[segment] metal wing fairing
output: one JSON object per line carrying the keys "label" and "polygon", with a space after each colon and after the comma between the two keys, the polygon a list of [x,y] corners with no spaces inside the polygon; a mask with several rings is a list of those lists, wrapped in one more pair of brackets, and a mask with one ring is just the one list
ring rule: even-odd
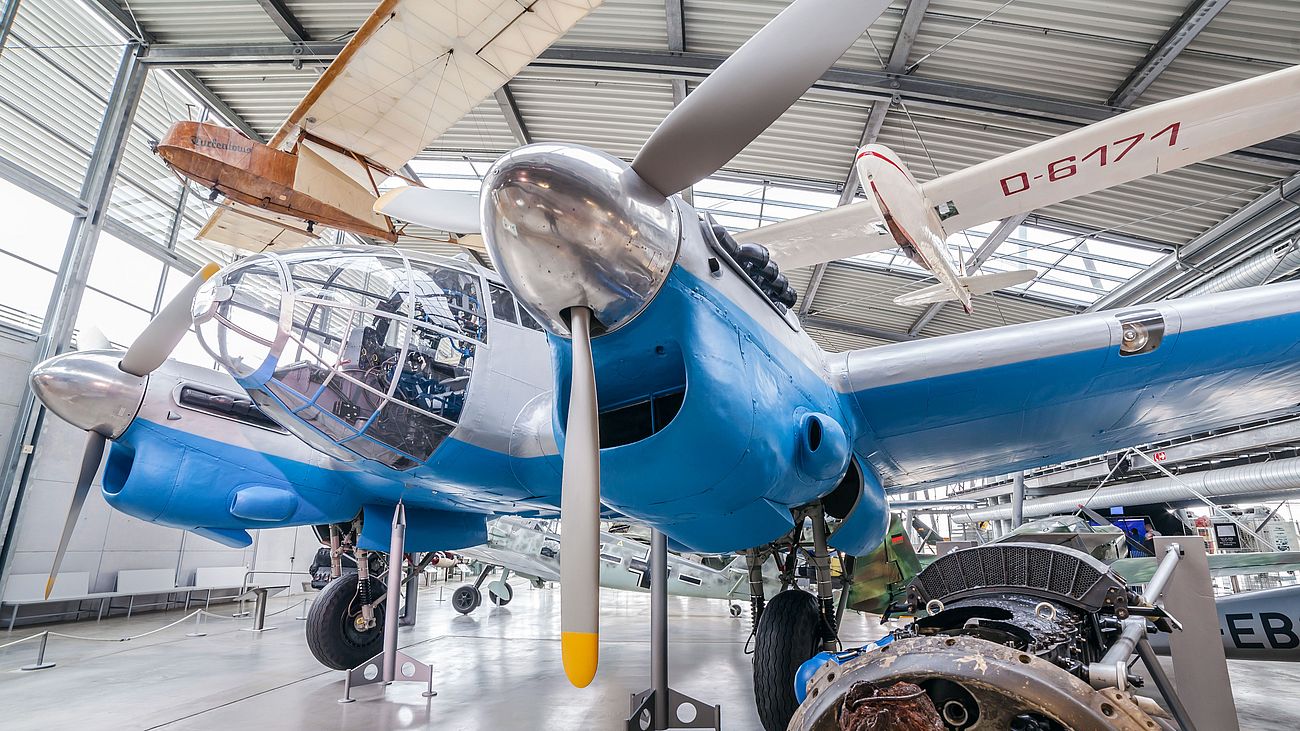
{"label": "metal wing fairing", "polygon": [[259,406],[313,447],[343,460],[370,459],[401,471],[426,461],[458,424],[465,405],[477,350],[487,341],[487,322],[480,275],[473,270],[393,251],[352,249],[302,249],[287,253],[256,255],[219,273],[198,293],[194,313],[201,344],[237,379]]}
{"label": "metal wing fairing", "polygon": [[833,358],[848,410],[856,416],[855,449],[892,486],[944,482],[1008,473],[1231,424],[1247,417],[1295,409],[1300,399],[1300,283],[1290,283],[897,344],[846,353]]}

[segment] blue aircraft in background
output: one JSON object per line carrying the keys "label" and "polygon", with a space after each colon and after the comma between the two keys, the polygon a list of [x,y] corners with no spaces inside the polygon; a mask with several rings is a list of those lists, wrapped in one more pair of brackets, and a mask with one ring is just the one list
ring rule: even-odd
{"label": "blue aircraft in background", "polygon": [[[597,666],[599,519],[613,515],[657,528],[684,550],[744,552],[759,567],[774,543],[797,541],[811,523],[819,601],[808,605],[828,629],[795,665],[835,638],[828,554],[861,555],[878,545],[889,527],[886,487],[950,482],[1046,465],[1292,409],[1300,398],[1300,284],[1286,284],[840,353],[825,353],[806,333],[791,309],[796,296],[778,265],[781,244],[740,243],[675,194],[718,170],[792,104],[885,9],[888,1],[798,0],[741,48],[665,119],[631,164],[587,147],[532,144],[501,157],[485,175],[477,217],[496,271],[472,263],[384,248],[312,248],[259,254],[195,277],[125,354],[100,350],[65,354],[37,366],[32,382],[45,405],[92,435],[60,554],[109,440],[104,499],[124,512],[239,547],[255,528],[313,525],[341,552],[384,550],[396,503],[405,504],[408,551],[448,550],[485,542],[485,522],[496,514],[561,518],[562,638],[565,669],[576,686],[590,683]],[[903,171],[877,186],[871,217],[855,220],[836,210],[833,259],[883,229],[906,251],[943,233],[937,209],[1011,214],[1214,156],[1300,128],[1300,75],[1293,69],[1251,81],[1130,112],[959,173],[968,184],[941,203]],[[309,642],[323,663],[345,669],[373,655],[380,642],[367,570],[331,584],[313,606]],[[1094,139],[1120,140],[1129,148],[1104,166],[1077,167],[1010,193],[1005,183]],[[437,227],[444,196],[410,187],[379,200],[382,212]],[[166,361],[168,354],[191,325],[230,377]],[[774,596],[761,616],[788,620],[810,595],[795,590]],[[787,662],[773,649],[759,648],[757,663]]]}

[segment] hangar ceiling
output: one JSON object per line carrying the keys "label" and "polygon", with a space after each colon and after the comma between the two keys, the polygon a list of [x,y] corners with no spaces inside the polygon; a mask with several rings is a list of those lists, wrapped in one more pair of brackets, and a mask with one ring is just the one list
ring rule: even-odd
{"label": "hangar ceiling", "polygon": [[[884,142],[900,153],[921,181],[956,170],[1122,111],[1300,63],[1300,7],[1290,0],[1077,0],[898,0],[823,80],[716,178],[698,186],[697,203],[734,228],[774,221],[851,199],[843,193],[854,150],[863,140]],[[81,0],[87,4],[23,0],[13,32],[0,65],[0,160],[46,179],[54,188],[71,189],[80,180],[102,107],[123,42],[137,40],[152,71],[122,175],[135,178],[114,195],[117,219],[155,238],[171,238],[176,255],[197,260],[214,252],[187,239],[205,216],[204,201],[185,195],[148,152],[148,140],[176,118],[205,113],[182,103],[186,98],[265,140],[373,7],[372,0]],[[1026,219],[969,233],[953,241],[967,259],[978,253],[988,271],[1034,266],[1041,278],[1008,294],[985,296],[972,317],[941,307],[898,307],[890,301],[923,275],[904,258],[888,252],[791,273],[809,329],[826,348],[843,349],[1053,317],[1091,307],[1126,304],[1179,293],[1286,237],[1300,221],[1300,211],[1284,199],[1300,197],[1300,137],[1292,136],[1167,174],[1036,211]],[[469,187],[486,162],[524,141],[580,141],[628,158],[681,96],[788,3],[783,0],[607,0],[556,45],[426,150],[414,167],[434,186]],[[56,125],[30,108],[39,89],[66,89]],[[102,27],[87,28],[87,8],[104,20]]]}

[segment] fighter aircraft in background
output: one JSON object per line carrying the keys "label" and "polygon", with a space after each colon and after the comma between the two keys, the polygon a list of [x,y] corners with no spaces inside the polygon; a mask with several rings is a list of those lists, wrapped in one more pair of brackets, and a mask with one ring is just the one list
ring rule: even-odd
{"label": "fighter aircraft in background", "polygon": [[[486,584],[489,597],[493,604],[504,607],[513,598],[513,590],[507,580],[512,573],[530,580],[536,586],[560,580],[560,537],[542,520],[505,516],[488,523],[488,540],[486,544],[459,550],[457,554],[483,565],[478,581],[458,588],[452,598],[452,606],[461,614],[469,614],[482,603],[481,588],[497,567],[503,571],[500,577]],[[712,563],[670,553],[668,586],[670,595],[731,600],[731,616],[739,616],[741,609],[736,600],[749,600],[748,570],[742,557],[715,557]],[[650,591],[649,545],[627,535],[602,531],[600,547],[600,584],[601,588],[645,592]],[[773,595],[782,589],[777,563],[772,558],[763,565],[764,588]]]}
{"label": "fighter aircraft in background", "polygon": [[[1218,427],[1294,407],[1300,390],[1300,284],[1284,284],[842,353],[819,349],[788,308],[794,293],[759,247],[743,248],[675,193],[720,169],[794,102],[884,12],[888,0],[796,0],[706,79],[662,122],[630,165],[595,149],[565,144],[534,144],[502,156],[484,176],[479,221],[496,270],[387,248],[305,249],[257,254],[191,283],[124,354],[68,354],[39,365],[32,378],[44,404],[92,434],[83,497],[106,437],[114,440],[104,477],[105,500],[140,518],[247,545],[249,528],[323,524],[347,551],[385,548],[396,503],[406,505],[407,551],[428,551],[482,544],[492,515],[561,516],[561,649],[568,677],[580,687],[593,679],[597,664],[601,513],[658,528],[682,549],[708,553],[745,550],[750,563],[812,522],[818,596],[782,591],[758,620],[827,628],[823,643],[835,644],[829,561],[830,549],[860,556],[882,541],[889,523],[883,486],[943,483],[1040,466]],[[1200,95],[1153,105],[1099,124],[1109,135],[1121,126],[1160,154],[1106,152],[1107,166],[1078,165],[1074,175],[1003,194],[996,167],[1018,161],[1003,157],[966,182],[979,216],[1089,190],[1300,129],[1300,68],[1211,91],[1218,108],[1209,114]],[[258,412],[315,449],[275,452],[240,429],[230,438],[196,437],[169,418],[175,393],[149,379],[193,322],[204,347],[231,373]],[[313,649],[334,668],[369,658],[382,636],[359,578],[332,582],[313,607]],[[792,643],[755,651],[764,724],[783,727],[793,709],[792,681],[774,668],[791,667]],[[432,226],[437,216],[417,205],[428,190],[412,187],[388,199]],[[1050,160],[1084,154],[1067,135],[1029,150]],[[859,244],[842,243],[826,258],[838,258]]]}

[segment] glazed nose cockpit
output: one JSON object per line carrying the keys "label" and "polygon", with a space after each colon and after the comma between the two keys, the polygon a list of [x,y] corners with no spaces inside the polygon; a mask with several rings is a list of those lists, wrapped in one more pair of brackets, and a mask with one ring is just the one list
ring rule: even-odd
{"label": "glazed nose cockpit", "polygon": [[218,273],[201,289],[193,304],[193,316],[201,343],[273,418],[315,447],[342,459],[367,458],[403,471],[425,461],[458,423],[465,405],[476,354],[488,337],[481,276],[468,267],[458,268],[445,261],[426,261],[398,251],[304,249],[250,257]]}

